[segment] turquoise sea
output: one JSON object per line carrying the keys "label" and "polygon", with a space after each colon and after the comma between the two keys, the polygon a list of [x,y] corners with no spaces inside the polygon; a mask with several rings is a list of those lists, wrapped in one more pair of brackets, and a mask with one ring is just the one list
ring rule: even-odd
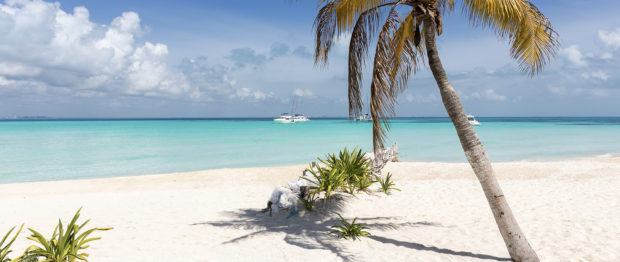
{"label": "turquoise sea", "polygon": [[[351,147],[358,146],[367,151],[372,149],[371,123],[351,122],[346,119],[313,119],[309,122],[290,124],[274,124],[271,118],[257,119],[239,119],[49,119],[39,120],[0,120],[0,183],[122,176],[189,171],[206,169],[288,165],[308,163],[329,152],[335,152],[346,146]],[[480,117],[481,126],[475,127],[492,161],[508,161],[534,159],[550,159],[600,155],[620,152],[620,117],[581,118],[569,117],[549,118],[515,117]],[[398,142],[400,159],[406,161],[466,162],[454,129],[448,118],[399,118],[392,121],[392,128],[389,134],[392,142]]]}

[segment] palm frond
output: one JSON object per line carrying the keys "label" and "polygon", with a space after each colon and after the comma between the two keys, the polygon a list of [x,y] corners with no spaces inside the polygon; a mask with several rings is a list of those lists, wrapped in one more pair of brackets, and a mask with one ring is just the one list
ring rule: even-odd
{"label": "palm frond", "polygon": [[351,119],[360,115],[362,111],[361,87],[362,73],[365,58],[368,56],[368,45],[376,26],[380,16],[379,8],[373,8],[361,14],[352,32],[349,48],[348,73],[348,87],[349,109],[349,118]]}
{"label": "palm frond", "polygon": [[336,14],[337,18],[336,20],[338,31],[339,33],[347,31],[351,29],[360,15],[368,10],[373,9],[385,4],[390,3],[395,3],[395,1],[379,0],[336,0]]}
{"label": "palm frond", "polygon": [[352,30],[357,21],[360,16],[369,10],[391,5],[395,5],[401,2],[393,0],[321,0],[318,5],[323,5],[320,9],[315,19],[314,26],[316,30],[315,41],[316,39],[315,60],[315,64],[327,63],[327,56],[334,40],[334,36]]}
{"label": "palm frond", "polygon": [[379,149],[383,148],[383,142],[385,138],[386,132],[390,127],[388,118],[394,115],[394,106],[396,102],[396,97],[392,95],[391,88],[391,79],[393,51],[392,40],[391,36],[393,35],[400,23],[398,12],[393,6],[378,36],[378,41],[374,59],[374,64],[371,88],[371,96],[370,109],[373,120],[373,148],[375,153],[379,153]]}
{"label": "palm frond", "polygon": [[559,46],[557,39],[558,35],[553,29],[550,22],[533,4],[526,0],[505,0],[501,1],[487,0],[464,0],[464,12],[469,14],[469,19],[476,25],[487,26],[493,28],[498,36],[508,39],[511,43],[511,55],[519,64],[521,70],[528,72],[532,76],[539,72],[555,55]]}
{"label": "palm frond", "polygon": [[402,22],[394,34],[392,44],[394,51],[392,61],[392,69],[390,83],[392,95],[396,96],[399,93],[407,88],[407,82],[411,72],[415,73],[417,70],[419,61],[420,62],[424,63],[424,45],[422,41],[422,34],[420,30],[422,20],[416,18],[415,10],[412,10]]}
{"label": "palm frond", "polygon": [[314,27],[316,28],[315,43],[315,64],[323,63],[327,63],[327,56],[329,52],[333,43],[336,27],[335,2],[329,2],[320,9],[314,22]]}

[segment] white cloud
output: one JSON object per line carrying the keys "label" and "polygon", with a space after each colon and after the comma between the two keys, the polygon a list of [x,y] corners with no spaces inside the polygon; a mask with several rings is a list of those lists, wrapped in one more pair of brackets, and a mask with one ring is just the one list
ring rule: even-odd
{"label": "white cloud", "polygon": [[601,59],[605,59],[606,60],[611,59],[613,58],[613,54],[608,52],[605,53],[604,52],[601,56]]}
{"label": "white cloud", "polygon": [[565,87],[548,87],[548,89],[551,93],[559,95],[563,95],[566,94],[567,90]]}
{"label": "white cloud", "polygon": [[602,71],[598,71],[591,73],[591,75],[593,78],[597,78],[603,80],[607,80],[609,77],[609,75]]}
{"label": "white cloud", "polygon": [[1,75],[10,76],[32,76],[37,75],[41,72],[40,68],[27,65],[21,63],[11,62],[4,62],[0,61],[0,77]]}
{"label": "white cloud", "polygon": [[229,97],[232,98],[238,98],[242,100],[250,100],[257,101],[264,100],[269,97],[273,97],[273,94],[267,94],[259,90],[255,91],[249,88],[239,88],[241,89],[237,89],[235,93],[230,95]]}
{"label": "white cloud", "polygon": [[[229,68],[214,66],[203,66],[186,72],[183,65],[179,68],[170,66],[167,62],[168,58],[168,47],[163,43],[137,42],[145,31],[138,14],[134,12],[124,12],[109,24],[97,24],[90,21],[88,8],[76,6],[71,14],[62,10],[59,3],[51,3],[40,0],[21,0],[19,1],[7,1],[0,5],[0,75],[3,84],[0,92],[6,91],[15,92],[29,93],[30,88],[36,86],[38,91],[61,92],[65,95],[86,96],[100,96],[106,94],[149,96],[164,96],[173,98],[209,101],[214,94],[228,95],[236,91],[233,87],[236,82],[229,74]],[[258,99],[264,99],[267,95],[255,91],[252,96]]]}
{"label": "white cloud", "polygon": [[564,56],[569,61],[574,65],[579,67],[586,66],[587,64],[582,53],[580,52],[579,47],[578,45],[572,45],[567,48],[563,49],[560,50],[560,54]]}
{"label": "white cloud", "polygon": [[609,77],[609,75],[608,74],[604,72],[599,70],[600,71],[597,71],[589,73],[582,73],[581,75],[584,79],[588,79],[593,78],[599,79],[604,81],[608,79]]}
{"label": "white cloud", "polygon": [[481,92],[475,92],[470,95],[470,97],[478,99],[483,99],[495,101],[502,101],[506,100],[506,96],[496,93],[495,90],[491,89],[487,89]]}
{"label": "white cloud", "polygon": [[612,47],[616,49],[620,48],[620,28],[619,28],[614,32],[608,32],[604,30],[599,30],[598,33],[599,38],[607,45]]}
{"label": "white cloud", "polygon": [[313,92],[311,90],[305,89],[297,88],[293,91],[293,95],[302,97],[307,96],[305,97],[313,96]]}
{"label": "white cloud", "polygon": [[438,99],[436,95],[435,94],[419,95],[415,95],[409,94],[405,96],[405,98],[406,100],[411,103],[418,102],[426,103],[430,103],[438,101]]}

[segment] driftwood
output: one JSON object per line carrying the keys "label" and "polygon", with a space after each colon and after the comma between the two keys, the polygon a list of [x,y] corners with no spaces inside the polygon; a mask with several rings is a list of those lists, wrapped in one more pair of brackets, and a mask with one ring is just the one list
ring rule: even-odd
{"label": "driftwood", "polygon": [[397,143],[393,143],[395,144],[391,146],[380,150],[377,158],[373,152],[366,152],[365,155],[366,158],[372,161],[373,165],[373,173],[375,176],[379,176],[384,166],[389,162],[398,162],[398,147]]}

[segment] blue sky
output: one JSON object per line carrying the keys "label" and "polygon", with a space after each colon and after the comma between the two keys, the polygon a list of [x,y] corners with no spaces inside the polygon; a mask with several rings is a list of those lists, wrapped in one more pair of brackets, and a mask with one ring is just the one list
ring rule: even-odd
{"label": "blue sky", "polygon": [[[268,1],[136,1],[58,1],[6,0],[0,4],[0,91],[0,116],[41,115],[60,117],[250,117],[273,116],[291,109],[291,98],[297,97],[299,111],[311,116],[346,116],[347,34],[341,36],[330,56],[329,67],[314,67],[312,56],[313,46],[313,24],[317,1],[272,0]],[[620,116],[620,19],[617,14],[620,4],[618,0],[578,1],[534,1],[560,34],[561,47],[556,58],[544,72],[532,79],[519,71],[509,55],[509,45],[487,29],[473,27],[460,12],[460,6],[445,18],[444,34],[439,38],[440,55],[453,85],[461,97],[467,111],[478,116]],[[397,116],[446,116],[436,85],[427,69],[423,69],[409,80],[409,89],[398,97]],[[364,83],[364,97],[368,97],[369,78]]]}

